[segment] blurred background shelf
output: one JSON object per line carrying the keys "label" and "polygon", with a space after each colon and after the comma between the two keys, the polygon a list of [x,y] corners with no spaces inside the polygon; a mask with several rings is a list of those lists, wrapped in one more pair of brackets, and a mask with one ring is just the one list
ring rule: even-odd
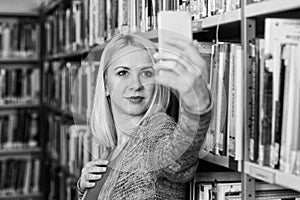
{"label": "blurred background shelf", "polygon": [[40,107],[40,105],[38,104],[0,104],[0,112],[1,110],[16,109],[36,109]]}
{"label": "blurred background shelf", "polygon": [[41,148],[36,147],[34,148],[18,148],[12,149],[14,148],[10,149],[0,149],[0,157],[7,156],[11,157],[15,156],[24,155],[33,154],[37,154],[41,153]]}
{"label": "blurred background shelf", "polygon": [[33,194],[22,194],[6,195],[0,195],[0,199],[3,200],[13,200],[28,199],[42,199],[42,194],[40,193],[35,193]]}

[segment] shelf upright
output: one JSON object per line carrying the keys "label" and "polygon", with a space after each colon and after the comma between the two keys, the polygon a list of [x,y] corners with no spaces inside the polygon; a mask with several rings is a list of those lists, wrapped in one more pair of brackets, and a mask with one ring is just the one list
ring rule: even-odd
{"label": "shelf upright", "polygon": [[249,160],[248,146],[249,136],[251,132],[251,96],[252,92],[251,87],[250,88],[252,79],[250,78],[251,72],[252,74],[250,55],[251,50],[250,49],[250,43],[251,39],[255,38],[256,31],[255,28],[255,19],[248,19],[245,14],[245,9],[248,4],[250,4],[251,0],[241,0],[242,6],[241,36],[242,50],[242,66],[244,70],[244,81],[245,81],[244,85],[245,89],[244,98],[245,98],[244,102],[246,110],[244,118],[244,122],[243,145],[243,154],[242,175],[241,173],[242,179],[242,199],[247,200],[255,200],[255,179],[251,177],[245,173],[245,161]]}

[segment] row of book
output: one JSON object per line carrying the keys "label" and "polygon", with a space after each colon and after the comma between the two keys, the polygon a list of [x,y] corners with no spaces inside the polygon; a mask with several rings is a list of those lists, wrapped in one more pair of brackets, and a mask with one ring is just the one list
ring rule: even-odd
{"label": "row of book", "polygon": [[14,103],[15,104],[38,104],[40,96],[40,71],[38,68],[28,67],[0,67],[0,105],[5,104],[10,104]]}
{"label": "row of book", "polygon": [[[242,199],[242,189],[241,191],[242,184],[239,182],[219,182],[215,181],[211,183],[207,182],[194,182],[193,200],[238,200]],[[258,200],[271,200],[269,199],[283,200],[287,199],[292,200],[299,200],[300,198],[300,194],[294,191],[286,190],[274,190],[271,189],[267,190],[259,190],[255,192],[255,199]],[[259,188],[260,183],[257,183],[257,184]]]}
{"label": "row of book", "polygon": [[40,185],[41,185],[40,181],[41,161],[37,158],[31,158],[27,159],[18,160],[12,159],[0,160],[0,196],[7,196],[19,194],[26,194],[39,193],[41,190]]}
{"label": "row of book", "polygon": [[284,172],[300,175],[300,129],[299,125],[300,113],[300,97],[299,93],[300,89],[300,73],[299,69],[300,61],[299,57],[300,53],[300,20],[296,19],[266,19],[265,24],[265,39],[255,39],[251,41],[251,59],[250,88],[249,92],[251,113],[250,117],[251,121],[251,127],[249,145],[249,158],[252,162],[278,169]]}
{"label": "row of book", "polygon": [[86,119],[89,117],[91,110],[93,94],[93,90],[99,64],[90,62],[65,62],[55,61],[53,62],[47,62],[44,64],[43,83],[44,92],[43,97],[43,101],[50,106],[66,112],[68,112],[82,119]]}
{"label": "row of book", "polygon": [[94,45],[103,43],[117,33],[138,32],[145,32],[157,29],[157,16],[159,11],[166,10],[181,10],[190,11],[194,20],[226,12],[240,7],[240,0],[193,0],[189,1],[171,0],[144,0],[140,1],[136,0],[127,1],[121,0],[105,0],[101,1],[91,0],[75,0],[68,4],[64,4],[48,15],[45,22],[46,38],[46,51],[48,55],[52,55],[61,53],[72,52],[88,48]]}
{"label": "row of book", "polygon": [[243,99],[243,84],[244,86],[243,80],[242,57],[241,45],[239,44],[224,42],[219,42],[212,45],[211,60],[209,67],[210,67],[210,75],[209,84],[211,89],[213,101],[214,101],[213,116],[210,125],[209,130],[204,149],[217,155],[234,157],[237,161],[242,159],[242,144],[243,122]]}
{"label": "row of book", "polygon": [[61,116],[55,115],[49,115],[48,118],[49,139],[47,143],[47,151],[51,158],[55,160],[61,166],[67,169],[68,173],[76,177],[78,177],[85,163],[91,160],[100,158],[106,150],[97,143],[97,139],[93,136],[86,125],[78,125],[70,124],[70,122],[64,122]]}
{"label": "row of book", "polygon": [[239,0],[191,0],[187,9],[190,11],[194,20],[198,20],[204,18],[216,15],[219,15],[230,11],[235,10],[241,7],[241,1]]}
{"label": "row of book", "polygon": [[23,18],[12,18],[0,18],[0,58],[37,58],[39,53],[39,41],[40,29],[38,24],[36,20]]}
{"label": "row of book", "polygon": [[55,166],[51,166],[50,173],[50,188],[49,193],[47,197],[48,200],[71,200],[78,199],[77,191],[76,186],[76,181],[69,176],[65,173],[61,171],[60,167],[53,165]]}
{"label": "row of book", "polygon": [[39,140],[40,135],[39,126],[39,115],[36,111],[23,109],[18,110],[2,111],[0,113],[0,150],[6,150],[20,148],[24,149],[36,147],[40,145]]}
{"label": "row of book", "polygon": [[73,199],[77,199],[76,183],[80,175],[80,173],[85,163],[92,160],[102,158],[104,159],[107,154],[107,149],[97,143],[97,139],[91,133],[86,125],[76,125],[69,121],[64,120],[62,116],[51,114],[48,117],[48,128],[47,151],[52,160],[50,168],[50,189],[48,199],[65,199],[69,200]]}

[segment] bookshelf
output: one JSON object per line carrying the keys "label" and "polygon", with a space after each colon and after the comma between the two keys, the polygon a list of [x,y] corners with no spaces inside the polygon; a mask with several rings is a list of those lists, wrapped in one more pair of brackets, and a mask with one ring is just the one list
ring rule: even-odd
{"label": "bookshelf", "polygon": [[[254,161],[256,157],[252,157],[249,150],[251,147],[250,139],[254,138],[252,134],[265,135],[269,134],[267,129],[255,129],[258,127],[263,127],[259,117],[261,116],[260,112],[265,112],[266,105],[259,109],[255,109],[255,105],[262,105],[254,102],[255,94],[254,90],[256,81],[261,79],[262,75],[259,74],[258,79],[255,78],[256,70],[253,66],[253,60],[251,50],[253,46],[255,38],[260,38],[266,34],[266,26],[270,27],[265,20],[267,18],[281,18],[300,19],[300,6],[299,1],[290,1],[286,2],[275,0],[270,0],[254,3],[248,1],[244,1],[243,5],[242,24],[242,41],[244,49],[243,55],[244,59],[243,64],[246,68],[245,75],[246,73],[245,87],[246,95],[245,107],[248,111],[244,114],[246,120],[244,138],[244,157],[242,174],[243,182],[243,198],[251,199],[255,199],[256,192],[254,188],[258,181],[262,181],[268,183],[281,186],[298,192],[300,191],[299,186],[300,182],[299,175],[294,174],[294,172],[284,172],[281,165],[285,163],[281,161],[283,156],[279,154],[280,159],[275,166],[272,162],[276,161],[274,155],[275,149],[270,150],[270,164],[266,157],[267,146],[264,146],[265,150],[259,148],[258,160]],[[292,134],[284,131],[284,129],[280,129],[281,141],[287,135]],[[263,61],[265,64],[259,64],[260,68],[260,71],[263,71],[268,61]],[[258,123],[254,122],[253,117],[259,119]],[[280,152],[284,148],[280,142]],[[286,123],[286,119],[282,118],[282,123]],[[262,86],[266,87],[266,83],[262,84],[258,82]],[[258,46],[259,51],[263,51],[259,45]],[[279,56],[278,55],[277,59],[285,59]],[[259,140],[263,140],[268,142],[268,140],[259,138]],[[265,96],[257,96],[260,98],[265,98]],[[268,38],[264,38],[266,43]],[[262,92],[260,88],[256,90]],[[284,111],[277,110],[279,113]],[[280,168],[278,167],[278,163],[280,163]],[[263,48],[267,48],[266,44]],[[272,132],[276,129],[272,128]],[[273,124],[275,121],[271,120]]]}
{"label": "bookshelf", "polygon": [[[258,190],[259,180],[273,185],[264,188],[264,190],[273,190],[291,189],[300,192],[299,188],[300,182],[299,176],[285,173],[273,168],[258,165],[249,161],[249,134],[251,131],[250,120],[249,120],[252,109],[249,105],[252,93],[249,89],[252,83],[249,76],[251,72],[251,59],[249,58],[251,50],[248,42],[258,36],[263,36],[264,23],[262,23],[266,17],[284,17],[299,18],[300,4],[299,0],[291,0],[287,1],[275,0],[269,0],[253,3],[249,0],[245,0],[241,2],[241,7],[234,10],[200,19],[193,21],[193,31],[194,39],[201,41],[210,42],[215,38],[218,26],[223,27],[219,32],[220,41],[241,43],[242,63],[245,78],[243,79],[244,91],[243,107],[246,111],[243,116],[245,122],[243,131],[236,133],[242,135],[242,140],[241,145],[243,156],[243,160],[237,160],[227,155],[217,155],[213,153],[207,153],[203,158],[203,154],[199,154],[200,159],[218,166],[224,167],[229,171],[233,171],[233,173],[216,172],[197,174],[194,180],[196,182],[202,181],[207,182],[213,182],[216,176],[223,182],[241,182],[241,187],[243,192],[242,199],[255,199],[256,190]],[[66,63],[71,62],[77,62],[77,64],[84,60],[87,55],[93,49],[90,44],[76,48],[72,50],[65,50],[65,46],[57,47],[57,51],[48,53],[44,50],[44,64],[58,62],[64,68]],[[74,115],[69,111],[64,110],[59,107],[45,105],[47,115],[54,115],[59,118],[58,122],[62,122],[67,127],[73,123],[74,119],[84,124],[86,123],[86,116]],[[71,7],[70,2],[59,0],[46,5],[42,9],[42,17],[45,21],[50,15],[50,19],[54,16],[59,17],[56,11],[61,10],[62,12]],[[136,32],[139,34],[153,41],[158,41],[158,31],[153,27],[145,32]],[[70,173],[69,165],[60,165],[60,161],[54,161],[59,169],[61,176],[71,176],[74,180],[76,175]],[[97,45],[100,50],[104,48],[106,41],[101,39],[97,41],[92,45]],[[238,32],[238,36],[230,34]],[[210,37],[201,37],[205,35]]]}
{"label": "bookshelf", "polygon": [[0,187],[0,199],[43,199],[43,189],[41,185],[43,166],[42,158],[43,150],[40,123],[41,106],[40,101],[40,66],[41,62],[40,55],[40,23],[38,6],[37,1],[19,1],[15,0],[11,1],[3,0],[0,7],[0,33],[1,37],[0,48],[0,130],[0,166],[1,170]]}

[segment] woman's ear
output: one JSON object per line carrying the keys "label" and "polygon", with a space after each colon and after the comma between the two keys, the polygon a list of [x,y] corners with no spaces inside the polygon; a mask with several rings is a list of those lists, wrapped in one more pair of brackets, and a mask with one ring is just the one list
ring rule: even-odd
{"label": "woman's ear", "polygon": [[107,77],[105,73],[104,75],[104,82],[105,96],[108,97],[109,96],[109,92],[107,86],[106,82],[107,84]]}
{"label": "woman's ear", "polygon": [[109,96],[109,92],[105,86],[105,94],[107,98]]}

